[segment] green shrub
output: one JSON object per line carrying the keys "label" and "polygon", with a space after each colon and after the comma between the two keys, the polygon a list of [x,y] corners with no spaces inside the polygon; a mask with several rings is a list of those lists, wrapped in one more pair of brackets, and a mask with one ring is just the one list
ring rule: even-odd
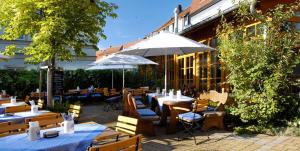
{"label": "green shrub", "polygon": [[[297,64],[299,64],[299,50],[294,47],[300,43],[300,33],[293,30],[288,22],[291,17],[295,15],[294,12],[300,8],[300,2],[287,5],[279,5],[264,14],[258,14],[254,15],[249,12],[248,5],[242,6],[235,17],[236,22],[227,22],[224,18],[221,26],[218,29],[218,37],[220,40],[219,50],[221,59],[225,62],[226,68],[229,72],[227,79],[230,85],[235,102],[234,106],[230,107],[230,114],[237,116],[241,119],[244,125],[236,128],[237,133],[244,132],[259,133],[264,132],[271,127],[276,127],[287,126],[288,122],[300,116],[299,81],[297,82],[293,76],[293,72]],[[261,33],[266,33],[254,36],[247,34],[242,34],[246,23],[253,20],[260,21],[262,26]]]}

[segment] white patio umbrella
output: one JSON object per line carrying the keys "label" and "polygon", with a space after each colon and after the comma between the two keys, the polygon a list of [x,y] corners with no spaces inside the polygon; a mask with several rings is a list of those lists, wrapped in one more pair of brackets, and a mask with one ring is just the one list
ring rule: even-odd
{"label": "white patio umbrella", "polygon": [[113,54],[106,57],[100,59],[94,62],[95,64],[102,65],[119,65],[123,66],[123,89],[125,85],[125,79],[124,70],[126,65],[158,65],[158,64],[148,59],[144,58],[140,56],[132,55],[131,55]]}
{"label": "white patio umbrella", "polygon": [[165,57],[165,89],[167,92],[167,55],[171,55],[176,54],[178,55],[192,53],[204,51],[214,50],[215,49],[203,44],[187,38],[173,33],[167,32],[161,32],[157,34],[134,45],[126,49],[123,50],[118,54],[136,55],[147,57],[150,56],[160,56],[164,55]]}
{"label": "white patio umbrella", "polygon": [[[114,87],[114,70],[123,69],[123,68],[126,69],[134,69],[138,67],[135,65],[123,65],[125,66],[121,65],[103,65],[95,64],[97,65],[93,65],[93,66],[86,69],[87,70],[111,70],[112,74],[112,90]],[[123,73],[124,75],[124,72]]]}

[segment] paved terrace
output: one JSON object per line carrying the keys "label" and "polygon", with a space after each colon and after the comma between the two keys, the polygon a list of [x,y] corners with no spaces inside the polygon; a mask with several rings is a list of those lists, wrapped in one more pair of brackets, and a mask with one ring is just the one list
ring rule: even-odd
{"label": "paved terrace", "polygon": [[[197,140],[197,145],[195,145],[193,139],[187,139],[180,141],[176,140],[178,135],[182,136],[182,133],[170,135],[165,135],[165,127],[156,127],[157,137],[146,137],[143,142],[143,150],[148,151],[167,151],[171,150],[180,151],[180,150],[189,151],[238,151],[240,150],[247,151],[300,151],[300,137],[273,136],[263,135],[245,135],[241,136],[235,135],[231,132],[225,131],[214,131],[207,133],[196,131],[195,133]],[[121,114],[121,110],[107,112],[103,111],[103,104],[92,105],[83,106],[82,118],[82,122],[88,121],[92,121],[112,127],[114,126],[118,115]],[[207,135],[209,135],[211,139],[207,139]]]}

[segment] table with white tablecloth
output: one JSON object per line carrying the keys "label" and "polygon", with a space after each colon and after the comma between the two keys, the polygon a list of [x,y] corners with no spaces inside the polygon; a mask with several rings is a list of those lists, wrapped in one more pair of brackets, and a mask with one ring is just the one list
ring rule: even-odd
{"label": "table with white tablecloth", "polygon": [[177,113],[173,107],[178,106],[186,108],[191,108],[191,105],[194,100],[195,99],[187,96],[182,96],[178,97],[175,95],[171,96],[158,94],[154,93],[150,93],[148,94],[147,94],[149,102],[150,100],[152,110],[153,108],[153,104],[152,100],[156,100],[157,101],[156,105],[157,104],[161,113],[161,122],[159,122],[163,125],[167,123],[167,117],[170,116],[169,125],[168,123],[167,129],[167,133],[172,133],[176,132],[176,119]]}
{"label": "table with white tablecloth", "polygon": [[75,132],[72,134],[67,134],[63,133],[63,127],[53,128],[40,131],[42,136],[43,132],[51,130],[55,130],[59,131],[59,136],[54,138],[41,138],[37,140],[33,141],[30,141],[26,133],[8,136],[0,138],[0,150],[7,151],[39,151],[43,150],[56,151],[86,151],[88,147],[96,136],[101,134],[106,128],[106,126],[95,123],[87,123],[83,124],[76,124],[74,127]]}
{"label": "table with white tablecloth", "polygon": [[[45,110],[40,110],[36,113],[32,113],[31,111],[19,112],[8,114],[4,114],[0,115],[0,123],[5,122],[6,122],[10,121],[16,123],[23,123],[25,120],[25,118],[29,118],[42,115],[50,114],[51,113],[52,115],[52,112]],[[54,112],[53,114],[55,114]]]}
{"label": "table with white tablecloth", "polygon": [[163,104],[165,101],[169,101],[169,102],[171,101],[179,103],[180,102],[191,102],[195,99],[187,96],[183,96],[183,95],[179,97],[178,97],[175,95],[171,96],[165,95],[154,93],[148,93],[147,96],[149,104],[151,104],[153,98],[156,98],[157,101],[161,112],[162,110]]}

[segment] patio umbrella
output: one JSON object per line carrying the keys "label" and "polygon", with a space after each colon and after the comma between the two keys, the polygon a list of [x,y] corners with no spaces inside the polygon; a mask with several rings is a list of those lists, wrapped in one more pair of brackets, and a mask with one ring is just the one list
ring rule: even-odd
{"label": "patio umbrella", "polygon": [[[121,65],[101,65],[95,64],[97,65],[92,65],[94,66],[90,67],[87,69],[85,70],[111,70],[112,72],[112,90],[114,87],[114,81],[113,79],[114,75],[113,71],[116,70],[125,68],[123,69],[134,69],[138,67],[135,65],[123,65],[125,66]],[[123,73],[124,75],[124,72]]]}
{"label": "patio umbrella", "polygon": [[165,57],[165,89],[167,92],[167,55],[171,55],[175,54],[179,55],[198,52],[211,50],[215,49],[203,44],[187,38],[173,33],[167,32],[161,32],[157,34],[134,45],[126,49],[123,50],[118,54],[136,55],[147,57],[150,56],[160,56],[164,55]]}
{"label": "patio umbrella", "polygon": [[125,79],[124,70],[126,65],[158,65],[158,64],[148,59],[144,58],[140,56],[132,55],[131,55],[113,54],[108,56],[107,56],[96,61],[93,63],[100,65],[119,65],[123,66],[123,89],[125,85]]}

